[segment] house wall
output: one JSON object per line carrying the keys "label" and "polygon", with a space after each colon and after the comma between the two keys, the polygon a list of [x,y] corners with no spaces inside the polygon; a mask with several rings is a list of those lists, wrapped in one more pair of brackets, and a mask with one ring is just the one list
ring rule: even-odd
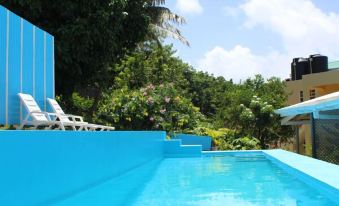
{"label": "house wall", "polygon": [[[289,81],[286,82],[286,89],[289,95],[287,101],[287,105],[291,105],[295,104],[300,103],[300,91],[303,91],[303,100],[306,101],[310,99],[310,90],[315,90],[315,98],[321,96],[331,93],[339,91],[339,72],[338,68],[333,70],[330,70],[326,72],[303,75],[301,80]],[[310,125],[300,125],[299,128],[299,153],[310,156],[312,155],[312,148],[311,129]]]}
{"label": "house wall", "polygon": [[303,91],[304,97],[304,101],[306,101],[310,99],[310,90],[315,89],[316,93],[316,97],[331,93],[338,91],[339,91],[339,70],[331,70],[327,72],[309,74],[307,75],[303,75],[301,80],[289,81],[286,82],[286,88],[289,95],[288,98],[287,104],[290,105],[300,103],[300,91]]}

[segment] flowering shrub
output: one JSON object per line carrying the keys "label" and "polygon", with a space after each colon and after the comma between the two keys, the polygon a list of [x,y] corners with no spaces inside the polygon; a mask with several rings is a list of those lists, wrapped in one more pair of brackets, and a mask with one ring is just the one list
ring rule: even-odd
{"label": "flowering shrub", "polygon": [[104,96],[104,100],[100,103],[99,112],[99,118],[109,123],[114,123],[115,128],[125,130],[129,129],[138,130],[165,130],[169,132],[193,128],[197,125],[198,121],[203,118],[203,116],[197,107],[194,107],[190,100],[181,96],[174,86],[173,84],[162,84],[158,86],[151,84],[138,90],[130,90],[124,89],[118,90],[114,90],[111,94]]}

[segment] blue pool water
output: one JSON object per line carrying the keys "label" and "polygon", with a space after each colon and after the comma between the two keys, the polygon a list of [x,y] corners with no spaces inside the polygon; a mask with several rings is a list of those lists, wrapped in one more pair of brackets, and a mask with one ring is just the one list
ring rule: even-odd
{"label": "blue pool water", "polygon": [[56,204],[66,206],[70,205],[74,206],[79,205],[83,206],[90,205],[110,206],[121,205],[146,205],[144,206],[155,205],[163,206],[170,205],[177,205],[181,206],[190,205],[258,205],[262,206],[267,205],[301,205],[330,206],[339,205],[338,202],[334,202],[315,189],[302,182],[293,176],[287,173],[269,160],[262,154],[252,154],[248,155],[230,155],[215,157],[189,158],[168,158],[161,160],[157,160],[144,165],[121,176],[91,189],[80,193]]}

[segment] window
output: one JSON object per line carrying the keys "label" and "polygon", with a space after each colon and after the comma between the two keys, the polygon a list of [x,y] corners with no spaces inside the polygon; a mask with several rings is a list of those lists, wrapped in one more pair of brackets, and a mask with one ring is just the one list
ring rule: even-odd
{"label": "window", "polygon": [[304,100],[304,98],[303,91],[300,91],[300,102],[303,102]]}
{"label": "window", "polygon": [[315,94],[315,90],[313,89],[311,90],[310,91],[310,99],[314,99],[316,95]]}

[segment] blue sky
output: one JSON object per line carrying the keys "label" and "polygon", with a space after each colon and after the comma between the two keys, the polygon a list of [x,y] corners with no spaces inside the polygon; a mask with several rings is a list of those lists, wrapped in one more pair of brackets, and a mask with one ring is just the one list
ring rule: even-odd
{"label": "blue sky", "polygon": [[329,56],[330,60],[339,60],[339,0],[172,0],[168,0],[166,6],[179,15],[185,17],[187,24],[179,27],[191,44],[190,48],[174,40],[168,39],[166,43],[173,43],[178,55],[185,61],[189,63],[199,70],[206,71],[215,75],[238,81],[259,73],[266,77],[276,76],[284,79],[289,77],[291,58],[299,56],[305,57],[314,53],[319,53]]}

